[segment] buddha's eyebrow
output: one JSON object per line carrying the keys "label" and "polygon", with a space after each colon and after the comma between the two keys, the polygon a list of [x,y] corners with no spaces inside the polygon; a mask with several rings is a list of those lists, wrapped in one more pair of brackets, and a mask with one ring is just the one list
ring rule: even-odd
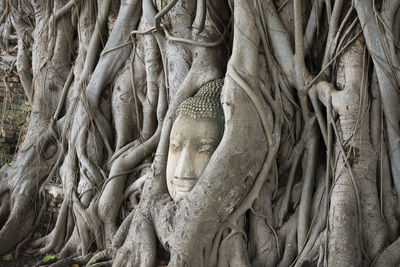
{"label": "buddha's eyebrow", "polygon": [[215,144],[217,140],[216,138],[200,138],[198,141],[199,144]]}
{"label": "buddha's eyebrow", "polygon": [[183,139],[182,135],[178,134],[180,135],[176,135],[171,138],[170,143],[173,142],[180,142],[184,141],[184,137]]}

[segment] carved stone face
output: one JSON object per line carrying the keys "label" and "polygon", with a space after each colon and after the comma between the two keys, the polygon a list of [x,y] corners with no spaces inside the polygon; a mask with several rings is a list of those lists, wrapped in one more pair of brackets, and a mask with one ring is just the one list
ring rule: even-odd
{"label": "carved stone face", "polygon": [[222,136],[223,127],[214,120],[206,118],[195,119],[180,115],[175,121],[171,130],[170,143],[167,165],[167,184],[168,190],[173,200],[177,201],[183,199],[193,188],[202,174],[212,155],[219,143]]}

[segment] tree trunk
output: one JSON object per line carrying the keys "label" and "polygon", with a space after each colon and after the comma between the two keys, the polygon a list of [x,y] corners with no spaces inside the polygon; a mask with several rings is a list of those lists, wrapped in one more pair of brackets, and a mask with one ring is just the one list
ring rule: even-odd
{"label": "tree trunk", "polygon": [[[14,160],[0,169],[0,255],[13,252],[57,253],[57,261],[50,266],[103,264],[117,266],[300,266],[304,265],[361,266],[390,266],[400,262],[396,249],[399,241],[398,200],[397,195],[400,191],[399,115],[400,61],[400,2],[396,0],[378,1],[367,0],[333,1],[235,0],[231,1],[201,0],[44,1],[0,0],[0,24],[1,50],[13,44],[18,50],[15,67],[32,108],[27,132]],[[224,128],[222,138],[196,183],[182,200],[173,200],[168,190],[166,169],[168,156],[173,147],[171,131],[182,103],[197,93],[205,85],[218,79],[224,80],[220,100],[224,115]],[[47,205],[45,187],[49,183],[58,183],[63,187],[64,198],[54,229],[38,238],[37,232]],[[7,51],[1,52],[2,63],[7,64]],[[128,212],[128,202],[134,209]]]}

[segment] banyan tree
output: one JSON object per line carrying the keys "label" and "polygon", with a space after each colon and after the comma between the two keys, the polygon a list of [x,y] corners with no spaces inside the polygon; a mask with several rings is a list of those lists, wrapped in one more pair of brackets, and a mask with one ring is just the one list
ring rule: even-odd
{"label": "banyan tree", "polygon": [[[0,169],[0,255],[25,251],[42,255],[55,252],[57,260],[51,266],[89,265],[97,263],[107,266],[172,266],[394,266],[400,262],[399,216],[400,168],[400,0],[110,0],[0,0],[1,64],[14,64],[32,109],[26,134],[13,161]],[[45,187],[49,182],[62,184],[64,197],[55,227],[42,237],[36,233],[47,205]],[[6,55],[11,39],[17,40],[18,52],[16,59]],[[127,211],[127,202],[133,205],[133,211]]]}

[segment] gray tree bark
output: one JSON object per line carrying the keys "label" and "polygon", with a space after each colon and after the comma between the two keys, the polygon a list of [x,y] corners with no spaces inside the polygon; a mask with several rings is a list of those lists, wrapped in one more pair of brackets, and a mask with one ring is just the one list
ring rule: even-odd
{"label": "gray tree bark", "polygon": [[[359,266],[395,266],[400,260],[396,249],[399,245],[398,196],[400,191],[399,106],[400,72],[400,1],[359,1],[209,0],[36,1],[0,0],[0,33],[2,49],[11,44],[16,36],[18,49],[16,68],[32,108],[27,132],[14,161],[0,169],[0,255],[13,252],[57,253],[57,261],[50,266],[64,266],[71,263],[122,266],[298,266],[306,265]],[[207,82],[221,78],[225,80],[220,101],[225,113],[225,128],[222,140],[196,185],[186,198],[173,202],[166,185],[166,168],[170,134],[178,106]],[[54,229],[48,234],[34,241],[33,235],[46,208],[44,186],[50,182],[60,183],[64,191],[64,199]],[[133,204],[133,212],[126,212],[127,201]],[[4,51],[1,56],[4,63],[8,52]]]}

